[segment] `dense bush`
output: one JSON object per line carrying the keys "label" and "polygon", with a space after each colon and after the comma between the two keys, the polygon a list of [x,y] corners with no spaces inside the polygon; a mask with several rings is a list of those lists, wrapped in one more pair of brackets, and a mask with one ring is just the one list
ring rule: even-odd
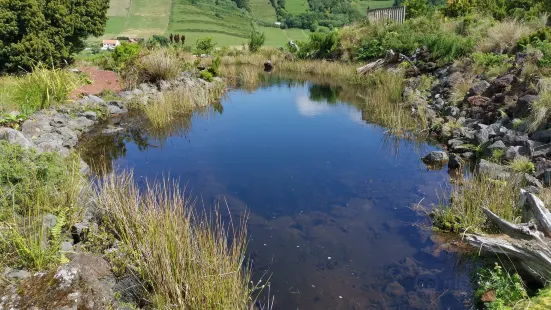
{"label": "dense bush", "polygon": [[518,47],[522,49],[522,48],[526,48],[527,46],[531,44],[538,43],[538,41],[546,41],[551,42],[551,27],[546,27],[544,28],[538,29],[538,30],[530,34],[519,39],[518,43]]}
{"label": "dense bush", "polygon": [[202,70],[200,73],[200,78],[206,81],[211,82],[214,80],[212,73],[206,70]]}
{"label": "dense bush", "polygon": [[141,46],[137,44],[128,43],[124,41],[121,45],[115,47],[114,51],[110,54],[113,60],[114,69],[121,69],[125,67],[128,63],[136,58],[139,54],[141,50]]}
{"label": "dense bush", "polygon": [[81,1],[61,0],[55,1],[37,0],[31,1],[23,0],[0,1],[0,71],[10,71],[31,70],[38,62],[42,62],[48,66],[58,67],[73,60],[72,55],[77,52],[82,51],[85,47],[84,40],[90,36],[98,36],[102,34],[107,20],[106,14],[109,4],[109,0],[95,0]]}
{"label": "dense bush", "polygon": [[256,31],[252,31],[248,43],[249,51],[253,52],[253,53],[258,51],[264,44],[265,40],[265,34],[257,31],[255,30]]}
{"label": "dense bush", "polygon": [[302,41],[298,42],[299,47],[299,51],[297,52],[297,56],[302,59],[332,59],[338,56],[339,48],[339,40],[338,33],[335,31],[328,33],[321,33],[319,32],[311,34],[308,41]]}
{"label": "dense bush", "polygon": [[425,15],[428,9],[428,2],[425,0],[405,0],[403,3],[404,6],[406,6],[406,17],[409,18],[413,18]]}
{"label": "dense bush", "polygon": [[216,44],[215,42],[214,44],[212,37],[205,37],[207,38],[198,39],[196,43],[196,53],[200,55],[203,54],[211,54]]}
{"label": "dense bush", "polygon": [[382,57],[386,54],[386,51],[391,49],[395,52],[410,55],[418,48],[422,46],[428,47],[434,60],[447,62],[472,52],[474,48],[474,40],[468,37],[459,35],[453,31],[444,29],[439,21],[431,19],[427,17],[422,17],[408,20],[402,25],[392,23],[384,25],[366,25],[358,32],[363,39],[356,49],[355,54],[356,60],[369,60]]}

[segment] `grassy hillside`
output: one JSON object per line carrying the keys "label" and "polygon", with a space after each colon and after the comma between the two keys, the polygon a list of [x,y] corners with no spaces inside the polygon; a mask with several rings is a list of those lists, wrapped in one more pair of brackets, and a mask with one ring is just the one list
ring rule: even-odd
{"label": "grassy hillside", "polygon": [[271,0],[250,0],[251,12],[253,18],[266,22],[272,23],[277,21],[277,17],[276,12],[270,1]]}
{"label": "grassy hillside", "polygon": [[392,7],[392,6],[394,2],[393,0],[363,0],[361,1],[353,2],[353,5],[364,15],[366,15],[367,8],[374,9]]}
{"label": "grassy hillside", "polygon": [[[273,23],[277,21],[276,12],[269,0],[250,0],[251,12],[238,8],[232,0],[111,0],[106,31],[102,38],[112,38],[117,36],[148,37],[154,34],[161,34],[178,33],[186,35],[187,44],[195,43],[197,39],[205,37],[212,37],[219,46],[237,46],[247,42],[250,33],[255,26],[266,34],[266,46],[283,46],[290,40],[299,40],[306,39],[309,31],[298,29],[282,29],[257,26],[255,21]],[[295,15],[309,11],[308,0],[286,0],[286,10]],[[379,1],[367,0],[354,2],[354,6],[364,14],[367,7],[374,8],[391,6],[394,0],[387,0]]]}
{"label": "grassy hillside", "polygon": [[202,0],[196,4],[192,4],[189,0],[175,0],[173,4],[170,20],[166,33],[176,33],[185,34],[188,43],[194,43],[198,38],[207,37],[211,37],[220,45],[239,45],[247,41],[249,35],[253,28],[253,21],[247,11],[237,8],[234,3],[230,1]]}
{"label": "grassy hillside", "polygon": [[308,2],[308,0],[286,0],[285,5],[285,7],[286,11],[292,14],[300,14],[308,11],[309,7]]}

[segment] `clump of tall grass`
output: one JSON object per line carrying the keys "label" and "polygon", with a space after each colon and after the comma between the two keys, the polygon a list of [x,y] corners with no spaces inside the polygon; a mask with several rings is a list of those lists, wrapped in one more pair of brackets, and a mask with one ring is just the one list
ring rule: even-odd
{"label": "clump of tall grass", "polygon": [[401,137],[411,137],[411,135],[422,131],[427,128],[427,122],[423,112],[423,106],[417,106],[418,111],[414,113],[411,108],[405,105],[402,98],[403,88],[403,74],[399,72],[395,73],[384,70],[380,70],[375,72],[369,76],[369,81],[370,85],[365,97],[365,104],[362,109],[367,120],[374,122],[384,127],[388,128],[390,134]]}
{"label": "clump of tall grass", "polygon": [[18,109],[19,107],[15,102],[13,98],[15,88],[17,84],[17,79],[12,76],[0,76],[0,113],[5,113],[14,110]]}
{"label": "clump of tall grass", "polygon": [[514,223],[519,215],[519,209],[515,207],[517,201],[520,188],[519,183],[514,181],[508,181],[494,180],[482,175],[475,175],[467,177],[461,182],[453,186],[447,200],[443,199],[431,214],[433,225],[437,228],[448,231],[459,232],[469,231],[474,232],[488,232],[492,228],[481,208],[484,207],[506,220]]}
{"label": "clump of tall grass", "polygon": [[483,52],[493,52],[502,53],[511,51],[516,45],[519,39],[531,33],[532,29],[522,22],[515,20],[505,20],[489,28],[485,37],[479,42],[477,49]]}
{"label": "clump of tall grass", "polygon": [[530,160],[530,158],[523,156],[519,156],[509,163],[509,166],[513,171],[523,173],[532,173],[535,171],[535,167],[534,163]]}
{"label": "clump of tall grass", "polygon": [[137,65],[142,72],[144,81],[156,82],[162,80],[171,80],[177,77],[181,70],[180,62],[171,50],[163,48],[159,48],[150,51],[144,56],[138,59]]}
{"label": "clump of tall grass", "polygon": [[532,104],[531,114],[529,116],[527,120],[527,129],[532,132],[538,130],[538,128],[544,124],[551,115],[551,78],[543,78],[538,82],[537,87],[540,97],[539,99]]}
{"label": "clump of tall grass", "polygon": [[221,69],[221,73],[231,87],[241,88],[252,91],[258,88],[261,80],[260,76],[261,72],[258,67],[249,65],[243,65],[239,66],[231,65],[224,65]]}
{"label": "clump of tall grass", "polygon": [[131,174],[125,173],[118,176],[108,176],[98,184],[97,199],[100,208],[104,211],[106,223],[115,233],[128,260],[128,266],[133,266],[144,287],[148,288],[149,294],[148,299],[157,309],[250,309],[254,302],[255,289],[251,284],[251,271],[245,267],[246,231],[243,221],[236,225],[232,222],[225,226],[216,208],[213,215],[195,211],[194,201],[180,192],[178,183],[167,181],[159,183],[149,183],[140,191]]}
{"label": "clump of tall grass", "polygon": [[160,93],[156,97],[143,107],[143,109],[151,124],[156,129],[161,129],[171,125],[174,120],[183,115],[191,113],[197,108],[205,107],[217,101],[222,95],[225,89],[225,84],[221,82],[217,82],[210,87],[202,85],[186,85],[167,91]]}
{"label": "clump of tall grass", "polygon": [[[77,156],[72,155],[67,158],[61,158],[57,153],[44,153],[38,154],[33,150],[26,150],[17,145],[11,145],[4,141],[0,141],[0,263],[13,267],[40,270],[62,262],[64,258],[59,251],[62,229],[68,227],[78,219],[81,210],[78,202],[81,192],[85,188],[85,182],[80,173],[80,162]],[[49,213],[58,217],[54,225],[46,225],[44,215]]]}
{"label": "clump of tall grass", "polygon": [[39,64],[34,68],[32,72],[27,74],[21,78],[17,79],[14,86],[12,97],[18,105],[21,111],[28,114],[38,110],[48,108],[54,104],[63,103],[67,100],[72,91],[78,88],[82,82],[80,77],[73,73],[62,69],[49,69]]}

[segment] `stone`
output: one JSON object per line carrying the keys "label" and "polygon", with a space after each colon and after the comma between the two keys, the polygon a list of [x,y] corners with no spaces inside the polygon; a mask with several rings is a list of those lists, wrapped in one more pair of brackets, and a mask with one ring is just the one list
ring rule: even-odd
{"label": "stone", "polygon": [[272,62],[270,61],[266,61],[264,64],[264,71],[267,72],[271,72],[274,68],[274,66]]}
{"label": "stone", "polygon": [[90,230],[90,224],[88,223],[77,223],[72,226],[71,230],[71,234],[73,238],[74,243],[76,244],[86,239],[88,234]]}
{"label": "stone", "polygon": [[445,163],[449,160],[449,158],[446,152],[440,151],[432,151],[424,157],[423,156],[422,161],[429,165],[433,165]]}
{"label": "stone", "polygon": [[483,174],[491,178],[495,179],[508,180],[511,176],[511,169],[508,167],[493,163],[483,159],[481,159],[477,167],[477,172],[482,175]]}
{"label": "stone", "polygon": [[503,141],[499,140],[486,147],[488,148],[486,149],[492,150],[492,151],[497,149],[505,151],[507,148]]}
{"label": "stone", "polygon": [[113,101],[109,103],[107,107],[108,111],[111,115],[119,115],[128,113],[128,111],[121,102]]}
{"label": "stone", "polygon": [[491,103],[491,99],[490,98],[478,95],[476,95],[467,98],[467,102],[468,102],[470,106],[480,107],[484,107],[490,104]]}
{"label": "stone", "polygon": [[469,96],[482,95],[489,87],[490,85],[491,84],[486,81],[483,80],[476,83],[472,86],[468,92]]}
{"label": "stone", "polygon": [[491,82],[491,84],[489,90],[493,93],[500,93],[502,92],[512,84],[515,78],[512,74],[507,74],[507,75],[497,78]]}
{"label": "stone", "polygon": [[95,123],[96,122],[83,116],[77,118],[69,120],[68,124],[67,122],[67,127],[72,130],[80,132],[86,132],[90,130]]}
{"label": "stone", "polygon": [[51,214],[44,214],[42,220],[44,227],[49,228],[54,228],[57,222],[57,218],[55,215]]}
{"label": "stone", "polygon": [[95,104],[105,104],[105,101],[101,98],[97,96],[93,95],[88,95],[86,98],[88,102]]}
{"label": "stone", "polygon": [[528,186],[530,186],[535,187],[540,189],[544,187],[543,186],[542,184],[537,178],[530,174],[526,173],[524,173],[523,177],[524,183]]}
{"label": "stone", "polygon": [[545,129],[547,130],[542,130],[534,132],[531,137],[531,139],[536,141],[538,142],[547,143],[551,143],[551,129]]}
{"label": "stone", "polygon": [[530,154],[530,150],[523,146],[511,146],[509,147],[508,147],[504,154],[505,158],[506,159],[510,161],[511,161],[518,157],[523,156],[529,156]]}
{"label": "stone", "polygon": [[460,139],[451,139],[449,140],[448,141],[448,146],[452,149],[453,149],[461,145],[466,144],[466,142]]}
{"label": "stone", "polygon": [[400,297],[404,295],[405,294],[405,290],[403,286],[396,281],[394,281],[386,285],[385,289],[385,293],[393,297]]}
{"label": "stone", "polygon": [[58,309],[62,310],[77,309],[98,310],[113,309],[116,304],[112,288],[115,282],[115,278],[111,271],[110,266],[103,258],[86,253],[75,254],[71,262],[61,265],[55,270],[43,273],[38,273],[26,279],[3,290],[0,296],[0,309]]}
{"label": "stone", "polygon": [[60,244],[60,251],[63,252],[73,252],[74,249],[72,243],[70,242],[65,241]]}
{"label": "stone", "polygon": [[31,274],[29,271],[22,269],[11,269],[4,273],[6,278],[15,279],[25,279],[31,276]]}
{"label": "stone", "polygon": [[528,135],[525,133],[519,132],[512,130],[507,130],[503,136],[502,141],[507,145],[519,146],[526,145],[529,140]]}
{"label": "stone", "polygon": [[511,112],[513,115],[513,117],[520,118],[524,117],[528,115],[533,103],[539,99],[540,97],[536,95],[524,95],[518,99],[516,105],[512,108]]}
{"label": "stone", "polygon": [[532,150],[532,156],[536,158],[539,157],[549,157],[551,154],[551,145],[549,144],[545,144],[540,146],[535,146]]}
{"label": "stone", "polygon": [[481,145],[486,143],[489,141],[490,129],[486,128],[484,128],[475,132],[474,136],[476,144]]}
{"label": "stone", "polygon": [[0,140],[4,140],[11,144],[16,144],[21,146],[22,148],[27,149],[31,148],[34,144],[24,136],[23,133],[11,128],[0,128]]}
{"label": "stone", "polygon": [[44,117],[38,116],[36,118],[32,118],[25,121],[21,126],[21,130],[23,134],[31,139],[43,133],[51,132],[53,128],[50,124],[50,120]]}
{"label": "stone", "polygon": [[455,154],[450,154],[448,164],[448,168],[451,169],[460,169],[463,165],[463,161],[461,157],[459,155]]}
{"label": "stone", "polygon": [[459,108],[455,106],[447,106],[443,111],[443,115],[446,116],[458,117],[460,112]]}
{"label": "stone", "polygon": [[82,116],[90,120],[95,121],[97,120],[97,116],[96,112],[92,111],[87,111],[83,113],[82,112]]}
{"label": "stone", "polygon": [[69,120],[69,116],[65,114],[57,114],[52,117],[51,116],[50,125],[53,127],[57,128],[66,126]]}
{"label": "stone", "polygon": [[465,152],[460,154],[461,157],[466,160],[470,161],[474,161],[476,158],[476,154],[474,152],[468,151],[470,152]]}
{"label": "stone", "polygon": [[551,169],[551,160],[549,160],[545,158],[534,158],[535,174],[536,177],[541,180],[546,169]]}
{"label": "stone", "polygon": [[77,143],[78,142],[78,138],[77,134],[73,131],[66,127],[62,127],[55,130],[61,136],[62,142],[63,140],[62,146],[70,148],[74,147]]}

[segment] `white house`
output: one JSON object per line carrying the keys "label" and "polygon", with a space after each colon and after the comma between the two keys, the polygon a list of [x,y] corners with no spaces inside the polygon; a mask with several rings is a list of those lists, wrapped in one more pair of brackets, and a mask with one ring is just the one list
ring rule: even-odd
{"label": "white house", "polygon": [[120,41],[118,40],[103,40],[102,50],[111,50],[115,48],[115,47],[120,45]]}

